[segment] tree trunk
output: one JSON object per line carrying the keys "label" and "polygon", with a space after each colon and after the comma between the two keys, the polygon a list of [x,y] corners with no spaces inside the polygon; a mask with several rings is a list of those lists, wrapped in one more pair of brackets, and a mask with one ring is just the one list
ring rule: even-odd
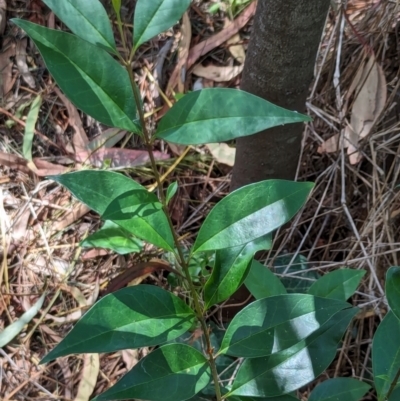
{"label": "tree trunk", "polygon": [[[305,112],[305,104],[313,74],[316,56],[329,6],[331,0],[259,0],[255,14],[253,30],[247,52],[241,85],[241,89],[254,94],[284,108],[301,112]],[[297,123],[276,127],[248,137],[237,139],[236,157],[231,186],[232,190],[247,184],[273,178],[294,179],[300,151],[303,125]]]}
{"label": "tree trunk", "polygon": [[[241,89],[254,94],[284,108],[300,112],[305,112],[305,104],[313,77],[315,61],[330,3],[330,0],[258,0],[251,37],[247,53],[241,84]],[[231,185],[232,190],[251,183],[274,178],[293,180],[295,176],[301,145],[303,125],[297,123],[278,126],[248,137],[238,139],[236,143],[236,156]],[[247,288],[243,285],[230,299],[229,304],[244,303],[249,295]],[[230,320],[243,306],[223,310],[224,318]]]}

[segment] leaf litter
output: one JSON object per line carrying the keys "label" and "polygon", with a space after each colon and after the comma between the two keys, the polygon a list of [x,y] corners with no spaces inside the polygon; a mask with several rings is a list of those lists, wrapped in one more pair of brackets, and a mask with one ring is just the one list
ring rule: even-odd
{"label": "leaf litter", "polygon": [[[298,178],[317,182],[316,190],[308,205],[289,227],[277,236],[283,250],[302,254],[311,263],[309,269],[324,272],[345,265],[358,269],[375,265],[378,277],[388,265],[398,265],[400,254],[399,234],[400,196],[393,190],[399,182],[398,171],[393,166],[393,155],[398,155],[400,132],[396,102],[396,67],[392,56],[398,47],[394,4],[376,1],[350,0],[345,11],[354,28],[345,25],[345,40],[335,48],[341,9],[332,9],[316,65],[316,76],[307,108],[314,119],[305,132]],[[1,86],[9,106],[0,110],[5,121],[14,121],[12,129],[0,124],[0,174],[5,200],[4,207],[13,228],[22,221],[18,242],[12,239],[8,250],[4,249],[10,269],[9,286],[13,296],[4,295],[5,305],[0,307],[3,325],[19,320],[18,306],[29,293],[37,294],[46,279],[50,283],[49,292],[61,291],[48,315],[58,318],[72,316],[80,307],[79,302],[63,284],[58,271],[52,263],[62,266],[76,263],[70,279],[86,299],[95,299],[97,285],[103,291],[109,281],[143,262],[138,254],[122,257],[95,249],[98,257],[74,259],[78,243],[99,224],[99,218],[57,186],[40,186],[44,176],[80,167],[80,163],[93,162],[87,157],[101,151],[92,164],[106,168],[112,159],[115,167],[132,166],[131,174],[141,183],[153,187],[154,179],[148,167],[133,165],[134,153],[120,156],[126,151],[142,150],[136,139],[100,126],[78,112],[71,120],[68,108],[57,93],[51,80],[36,68],[37,56],[33,47],[28,46],[21,55],[35,81],[34,89],[25,82],[15,62],[15,51],[4,47],[4,40],[0,58],[6,78]],[[54,325],[54,319],[46,318],[39,325],[34,336],[22,346],[23,334],[16,337],[1,355],[5,380],[4,391],[6,399],[41,399],[77,398],[77,390],[85,375],[91,382],[88,390],[83,392],[86,399],[92,391],[97,394],[109,387],[109,380],[115,381],[148,350],[141,350],[131,355],[101,355],[99,362],[101,375],[97,376],[95,364],[82,370],[81,357],[69,357],[69,365],[61,360],[42,371],[29,361],[38,361],[69,329],[69,324]],[[176,197],[185,207],[178,208],[176,220],[181,234],[193,235],[211,206],[228,192],[230,170],[224,169],[224,157],[216,155],[213,160],[204,146],[191,149],[176,166],[164,155],[173,154],[165,145],[157,144],[161,159],[158,164],[164,169],[173,168],[166,177],[166,182],[178,181],[180,186]],[[223,67],[231,67],[229,59],[235,56],[237,65],[241,63],[237,55],[229,53],[239,44],[245,49],[255,2],[237,16],[234,23],[224,29],[225,13],[209,16],[205,7],[194,1],[189,16],[192,30],[191,47],[180,71],[185,83],[185,91],[192,90],[194,79],[191,69],[199,60],[206,65],[218,59]],[[369,339],[381,312],[379,287],[373,275],[369,273],[353,302],[363,308],[355,322],[358,338],[346,337],[338,358],[327,373],[331,375],[354,373],[361,378],[366,375],[365,365],[370,357],[363,343]],[[40,174],[33,173],[20,155],[27,108],[17,117],[18,101],[31,102],[41,89],[45,95],[32,144],[32,159]],[[151,99],[153,91],[144,67],[152,69],[156,62],[152,54],[156,41],[143,45],[142,59],[135,64],[142,97]],[[346,127],[356,128],[357,138],[351,140],[357,153],[343,154],[337,150],[330,153],[318,153],[317,149],[338,133],[349,143],[350,136],[344,137]],[[27,5],[27,17],[36,22],[58,29],[59,23],[52,14],[47,15],[42,3],[36,0]],[[165,56],[158,81],[160,90],[166,92],[168,78],[175,68],[172,48]],[[338,102],[330,74],[335,67],[340,49],[340,68],[343,103]],[[145,101],[149,124],[155,124],[161,114],[150,101]],[[164,275],[156,269],[144,280],[159,285],[167,285]],[[365,72],[369,62],[373,68],[363,84],[355,79],[358,69]],[[21,2],[9,0],[9,17],[13,17]],[[228,85],[223,82],[203,79],[201,85]],[[366,111],[361,105],[366,99],[358,99],[362,90],[367,91]],[[229,82],[230,87],[239,87],[240,75]],[[241,40],[227,43],[238,32]],[[22,195],[22,185],[27,188],[29,199]],[[39,257],[36,269],[30,258]],[[59,132],[55,128],[59,121],[64,128]],[[387,100],[383,96],[383,87],[387,87]],[[353,156],[357,163],[352,165],[348,156]],[[190,181],[183,173],[190,169]],[[44,231],[47,244],[38,233]],[[30,211],[30,205],[37,212],[34,217]],[[301,391],[304,398],[311,388]],[[376,82],[369,83],[371,72]],[[185,29],[178,26],[176,33]],[[45,252],[51,249],[51,257]]]}

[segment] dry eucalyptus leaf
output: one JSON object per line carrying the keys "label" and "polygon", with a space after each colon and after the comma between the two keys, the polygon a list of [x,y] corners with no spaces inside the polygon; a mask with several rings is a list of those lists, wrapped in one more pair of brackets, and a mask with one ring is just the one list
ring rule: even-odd
{"label": "dry eucalyptus leaf", "polygon": [[204,68],[200,63],[194,67],[192,72],[196,75],[216,82],[223,82],[230,81],[241,73],[243,69],[244,65],[236,66],[227,66],[221,67],[210,65]]}
{"label": "dry eucalyptus leaf", "polygon": [[84,354],[84,361],[82,373],[82,377],[78,387],[78,391],[74,401],[88,401],[92,394],[96,385],[99,372],[100,368],[99,354]]}
{"label": "dry eucalyptus leaf", "polygon": [[[243,64],[245,60],[245,51],[244,47],[241,43],[241,38],[239,34],[240,33],[237,33],[234,35],[227,41],[228,49],[231,54],[239,63]],[[226,28],[231,22],[227,19],[226,18],[224,28]]]}
{"label": "dry eucalyptus leaf", "polygon": [[0,53],[0,73],[1,71],[0,80],[0,99],[3,99],[12,88],[14,81],[12,74],[13,61],[10,58],[15,56],[16,48],[15,43],[9,40],[4,42],[2,51]]}
{"label": "dry eucalyptus leaf", "polygon": [[348,143],[348,148],[347,152],[349,156],[351,165],[360,162],[360,156],[357,151],[357,147],[359,140],[367,137],[376,123],[385,106],[387,95],[386,80],[382,68],[377,62],[374,56],[371,56],[363,66],[360,80],[356,88],[356,97],[352,109],[350,123],[350,129],[345,130],[345,138]]}
{"label": "dry eucalyptus leaf", "polygon": [[234,165],[236,149],[232,147],[231,147],[225,143],[211,143],[206,145],[206,146],[212,155],[216,160],[218,162],[232,167]]}
{"label": "dry eucalyptus leaf", "polygon": [[[357,72],[350,87],[346,97],[346,101],[345,110],[347,110],[347,105],[350,98],[354,93],[355,97],[351,110],[350,124],[345,128],[343,145],[347,150],[349,160],[352,165],[357,164],[361,159],[361,154],[357,151],[360,140],[368,136],[379,118],[385,106],[387,95],[386,80],[382,68],[377,62],[374,56],[365,61]],[[319,153],[328,153],[335,152],[340,148],[339,141],[339,134],[336,134],[324,142],[318,149]]]}
{"label": "dry eucalyptus leaf", "polygon": [[27,53],[26,55],[27,37],[17,41],[16,50],[16,54],[15,58],[18,69],[23,79],[30,88],[34,89],[36,85],[34,78],[30,72],[27,64],[26,59]]}

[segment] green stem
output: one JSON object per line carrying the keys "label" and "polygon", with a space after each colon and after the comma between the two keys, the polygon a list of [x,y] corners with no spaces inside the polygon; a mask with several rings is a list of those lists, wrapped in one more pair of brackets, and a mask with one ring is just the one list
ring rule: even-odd
{"label": "green stem", "polygon": [[221,401],[222,399],[221,390],[219,384],[219,380],[215,361],[214,352],[211,342],[210,335],[204,315],[203,309],[200,304],[199,297],[190,275],[188,263],[185,258],[175,229],[167,208],[166,196],[162,188],[162,184],[155,159],[152,147],[153,143],[152,137],[146,127],[145,117],[143,109],[139,106],[141,102],[140,94],[137,86],[135,83],[133,72],[132,72],[130,60],[124,62],[125,67],[129,75],[130,80],[142,127],[143,139],[150,158],[151,165],[159,190],[159,195],[162,206],[167,218],[173,237],[176,248],[178,252],[177,259],[183,270],[184,274],[189,286],[189,290],[192,297],[196,313],[201,325],[206,344],[208,359],[212,374],[216,395],[216,400]]}
{"label": "green stem", "polygon": [[395,377],[391,384],[391,385],[388,392],[385,397],[385,400],[389,400],[391,395],[395,388],[400,378],[400,368],[397,372]]}

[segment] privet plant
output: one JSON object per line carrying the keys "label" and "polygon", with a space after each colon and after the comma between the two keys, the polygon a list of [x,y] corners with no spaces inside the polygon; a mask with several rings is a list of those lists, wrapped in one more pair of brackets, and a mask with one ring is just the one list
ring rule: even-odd
{"label": "privet plant", "polygon": [[[167,210],[168,203],[177,191],[177,183],[173,183],[164,191],[152,150],[154,141],[161,140],[188,145],[227,141],[255,133],[275,125],[307,121],[309,117],[285,110],[243,91],[217,88],[198,91],[183,96],[161,119],[155,132],[150,132],[146,126],[142,103],[131,66],[136,51],[142,44],[176,23],[189,6],[190,0],[137,0],[136,5],[132,46],[126,42],[120,15],[121,0],[112,1],[123,46],[122,55],[117,49],[107,14],[99,0],[43,0],[73,33],[52,30],[17,18],[14,23],[25,31],[36,44],[50,72],[60,87],[77,107],[104,124],[126,130],[139,136],[147,148],[158,187],[158,196],[126,176],[117,172],[87,170],[51,177],[101,216],[105,223],[102,229],[85,240],[85,244],[100,245],[121,253],[140,252],[144,241],[170,254],[177,277],[185,277],[181,284],[189,295],[185,299],[157,286],[141,285],[125,288],[105,296],[90,309],[61,342],[42,359],[42,364],[68,354],[113,352],[130,348],[151,347],[152,351],[118,382],[102,394],[95,397],[96,401],[130,399],[165,401],[228,399],[234,401],[257,400],[296,401],[296,390],[309,383],[324,371],[333,360],[342,337],[358,309],[346,302],[356,289],[365,271],[342,269],[325,275],[296,293],[269,270],[253,259],[255,252],[270,249],[272,232],[289,221],[305,202],[313,187],[312,183],[272,180],[252,184],[234,191],[218,203],[206,217],[191,248],[186,250],[179,241]],[[400,369],[400,267],[388,270],[386,288],[390,310],[380,325],[373,341],[372,360],[373,379],[379,401],[400,399],[399,373]],[[309,401],[358,401],[371,386],[353,378],[336,378],[322,382],[310,395]],[[206,319],[211,309],[231,296],[244,282],[256,299],[237,314],[223,332]],[[207,257],[213,257],[213,271],[199,281],[190,267]],[[202,341],[186,341],[195,330],[202,333]]]}

